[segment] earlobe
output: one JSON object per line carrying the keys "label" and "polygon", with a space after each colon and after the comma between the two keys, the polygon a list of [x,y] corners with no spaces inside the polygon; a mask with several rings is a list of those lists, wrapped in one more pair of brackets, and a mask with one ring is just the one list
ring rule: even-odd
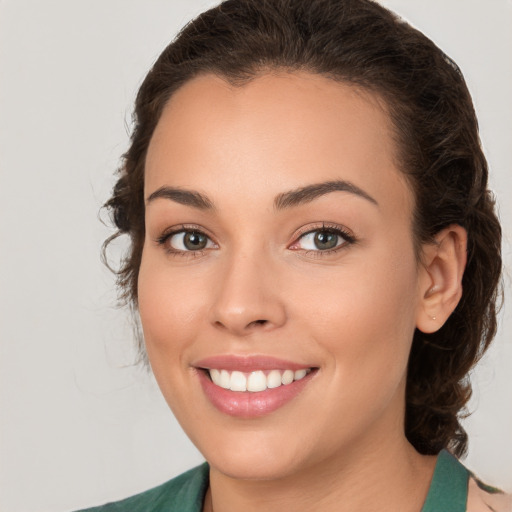
{"label": "earlobe", "polygon": [[462,295],[462,279],[467,259],[467,231],[459,225],[450,225],[437,234],[434,243],[424,245],[422,253],[422,262],[421,275],[419,281],[419,292],[420,296],[417,314],[416,326],[421,332],[432,333],[441,328],[458,304]]}

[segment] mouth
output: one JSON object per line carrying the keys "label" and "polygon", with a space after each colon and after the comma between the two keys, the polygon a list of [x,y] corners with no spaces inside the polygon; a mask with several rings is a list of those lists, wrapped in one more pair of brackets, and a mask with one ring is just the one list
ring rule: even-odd
{"label": "mouth", "polygon": [[214,407],[222,413],[239,418],[258,418],[271,413],[284,406],[293,400],[306,388],[318,371],[318,367],[302,365],[297,363],[284,361],[269,357],[252,357],[219,356],[198,362],[194,365],[205,396]]}

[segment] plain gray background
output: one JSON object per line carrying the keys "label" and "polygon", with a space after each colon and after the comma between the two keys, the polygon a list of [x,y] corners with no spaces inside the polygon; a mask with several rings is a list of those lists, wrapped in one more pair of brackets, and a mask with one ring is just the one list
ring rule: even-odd
{"label": "plain gray background", "polygon": [[[158,54],[187,20],[217,2],[202,0],[4,0],[0,2],[0,257],[0,400],[0,509],[7,512],[62,512],[127,496],[155,485],[203,460],[174,421],[150,376],[132,364],[134,353],[128,313],[115,309],[114,279],[99,261],[101,241],[111,232],[96,218],[114,183],[112,173],[127,145],[132,103],[137,87]],[[510,272],[512,260],[512,185],[509,150],[512,143],[512,1],[504,0],[384,0],[386,4],[423,31],[460,65],[467,79],[479,115],[482,137],[492,172],[491,186],[497,193],[504,227],[507,299],[495,345],[474,373],[475,394],[469,409],[477,411],[464,423],[470,435],[470,451],[465,463],[485,480],[512,491],[512,337]]]}

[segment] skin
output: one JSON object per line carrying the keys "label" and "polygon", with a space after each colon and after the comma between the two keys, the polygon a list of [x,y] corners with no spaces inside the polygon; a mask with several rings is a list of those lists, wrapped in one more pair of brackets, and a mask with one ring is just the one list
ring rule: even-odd
{"label": "skin", "polygon": [[[439,328],[460,299],[460,282],[465,261],[465,232],[454,225],[439,234],[436,244],[423,248],[421,263],[414,252],[412,229],[413,194],[397,167],[396,149],[386,106],[376,95],[309,73],[276,73],[262,75],[238,89],[212,74],[197,77],[178,90],[167,104],[149,145],[145,173],[146,235],[139,277],[139,307],[149,359],[162,393],[186,432],[212,466],[205,510],[256,510],[419,511],[427,493],[436,458],[420,456],[405,438],[403,423],[407,361],[415,327],[430,332]],[[302,392],[284,407],[259,418],[236,418],[222,413],[211,405],[200,386],[195,361],[220,354],[269,355],[318,369]],[[275,208],[278,195],[313,184],[345,179],[373,199],[348,191],[334,191],[286,208]],[[337,250],[321,251],[301,236],[325,225],[348,231],[354,243],[339,238]],[[209,237],[207,249],[198,252],[179,250],[179,235],[160,243],[161,234],[193,225]],[[193,190],[207,197],[214,207],[202,208],[164,197],[147,200],[162,187]]]}

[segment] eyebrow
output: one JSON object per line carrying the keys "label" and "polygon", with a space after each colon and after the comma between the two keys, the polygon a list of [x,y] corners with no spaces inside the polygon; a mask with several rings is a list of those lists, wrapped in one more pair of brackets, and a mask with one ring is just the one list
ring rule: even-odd
{"label": "eyebrow", "polygon": [[183,205],[193,207],[202,210],[213,210],[214,208],[213,202],[206,196],[196,191],[187,190],[183,189],[170,187],[166,186],[162,186],[147,197],[146,201],[146,205],[159,198],[168,199]]}
{"label": "eyebrow", "polygon": [[296,206],[310,202],[317,198],[332,192],[339,191],[348,192],[356,195],[378,206],[378,202],[366,192],[349,181],[341,180],[335,180],[309,185],[293,190],[279,194],[274,201],[274,209],[280,210]]}
{"label": "eyebrow", "polygon": [[[321,196],[337,191],[348,192],[363,198],[378,207],[378,202],[366,192],[349,181],[341,180],[335,180],[309,185],[282,193],[276,196],[274,203],[274,209],[279,210],[286,209],[310,202]],[[214,203],[206,196],[196,191],[166,186],[162,186],[147,197],[146,201],[146,205],[157,199],[162,198],[170,200],[186,206],[190,206],[202,210],[214,210]]]}

